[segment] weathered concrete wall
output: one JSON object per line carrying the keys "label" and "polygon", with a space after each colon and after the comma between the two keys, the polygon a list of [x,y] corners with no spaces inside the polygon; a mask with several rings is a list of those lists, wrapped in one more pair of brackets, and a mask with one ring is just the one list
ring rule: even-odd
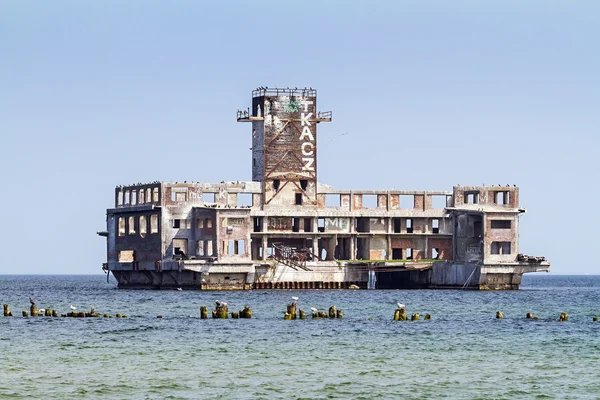
{"label": "weathered concrete wall", "polygon": [[478,288],[480,281],[480,267],[477,263],[471,264],[466,263],[464,264],[455,263],[442,262],[438,263],[434,263],[432,267],[431,280],[431,286],[439,288],[451,287],[455,288],[464,286],[469,287]]}

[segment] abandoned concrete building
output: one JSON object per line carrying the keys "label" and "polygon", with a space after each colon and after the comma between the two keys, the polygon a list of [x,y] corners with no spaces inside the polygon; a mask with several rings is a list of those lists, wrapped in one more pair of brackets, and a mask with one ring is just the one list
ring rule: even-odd
{"label": "abandoned concrete building", "polygon": [[375,190],[338,190],[317,181],[317,125],[332,121],[332,113],[317,111],[317,94],[315,89],[276,89],[260,87],[252,92],[252,106],[237,113],[237,121],[249,123],[252,135],[252,181],[209,183],[177,183],[157,182],[116,187],[114,207],[107,210],[107,230],[98,233],[107,238],[107,260],[102,269],[113,274],[122,288],[257,289],[338,289],[355,285],[361,288],[431,288],[518,289],[523,272],[549,271],[550,265],[543,257],[529,257],[519,253],[518,233],[519,217],[525,210],[519,206],[519,188],[512,186],[454,186],[451,191]]}

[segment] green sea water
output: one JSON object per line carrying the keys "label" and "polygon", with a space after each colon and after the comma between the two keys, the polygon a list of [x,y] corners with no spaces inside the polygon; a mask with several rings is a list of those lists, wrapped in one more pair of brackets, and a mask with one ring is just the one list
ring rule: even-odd
{"label": "green sea water", "polygon": [[[116,290],[115,282],[107,283],[104,276],[0,276],[0,302],[10,304],[14,317],[0,317],[0,398],[70,399],[74,398],[201,399],[307,399],[440,398],[461,399],[600,398],[600,323],[591,321],[594,315],[600,315],[600,276],[525,276],[521,290],[492,292],[431,290],[281,290],[241,292],[163,291]],[[129,319],[21,317],[21,311],[29,308],[29,295],[35,298],[39,308],[54,308],[65,314],[72,305],[83,311],[93,306],[97,312],[128,315]],[[291,296],[299,296],[298,307],[310,313],[310,307],[326,310],[332,303],[343,310],[343,320],[282,320]],[[227,301],[231,312],[249,305],[255,313],[252,320],[200,320],[199,307],[206,304],[212,310],[216,300]],[[406,305],[408,313],[432,314],[432,321],[392,322],[397,301]],[[557,322],[561,311],[569,313],[569,322]],[[539,316],[539,320],[525,320],[527,311]],[[501,321],[494,317],[499,309],[505,314]]]}

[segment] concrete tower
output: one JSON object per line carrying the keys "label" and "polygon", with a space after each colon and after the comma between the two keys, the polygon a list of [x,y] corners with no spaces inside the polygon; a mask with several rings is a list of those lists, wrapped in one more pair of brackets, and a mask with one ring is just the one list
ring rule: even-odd
{"label": "concrete tower", "polygon": [[252,122],[252,181],[262,182],[265,208],[301,205],[306,206],[317,206],[317,123],[331,121],[331,112],[317,112],[317,90],[310,88],[290,89],[260,87],[252,92],[252,108],[247,111],[238,111],[238,122]]}

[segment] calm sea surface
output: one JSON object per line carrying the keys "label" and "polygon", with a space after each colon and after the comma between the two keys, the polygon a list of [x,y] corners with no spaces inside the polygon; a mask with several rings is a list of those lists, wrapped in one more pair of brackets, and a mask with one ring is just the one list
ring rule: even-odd
{"label": "calm sea surface", "polygon": [[[107,284],[105,276],[0,276],[0,302],[10,304],[14,318],[0,317],[0,398],[70,399],[75,398],[197,399],[238,398],[266,399],[287,398],[464,398],[468,399],[533,398],[600,398],[600,323],[592,323],[592,317],[600,314],[600,276],[525,276],[521,291],[500,292],[401,290],[281,290],[242,292],[150,291],[117,290],[114,280]],[[29,308],[28,296],[34,296],[40,308],[54,308],[65,314],[71,304],[85,311],[93,306],[98,313],[127,314],[130,319],[21,318],[21,311]],[[310,307],[325,309],[334,304],[344,312],[343,320],[282,320],[285,307],[293,295],[300,297],[298,307],[310,312]],[[199,307],[207,304],[212,311],[216,299],[227,301],[231,312],[249,304],[255,313],[252,320],[200,320]],[[396,301],[406,304],[408,313],[432,314],[432,321],[392,322]],[[556,322],[561,311],[570,314],[568,323]],[[540,321],[524,319],[528,311],[540,316]],[[504,311],[504,320],[495,320],[496,310]]]}

